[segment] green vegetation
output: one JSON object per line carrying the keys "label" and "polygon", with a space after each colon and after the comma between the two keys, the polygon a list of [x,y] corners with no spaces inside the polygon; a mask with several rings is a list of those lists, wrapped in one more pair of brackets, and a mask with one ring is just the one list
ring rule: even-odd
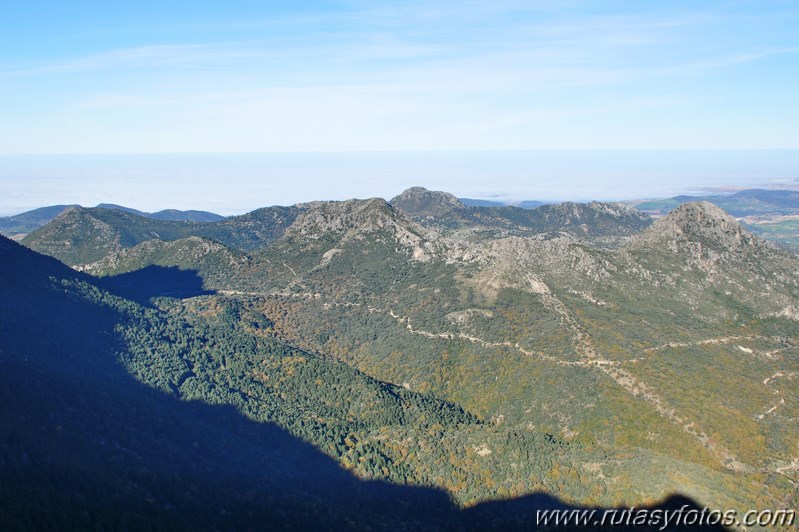
{"label": "green vegetation", "polygon": [[227,218],[216,222],[199,222],[151,219],[115,209],[94,208],[90,209],[77,208],[67,211],[47,225],[25,237],[22,242],[32,249],[56,257],[70,265],[89,264],[107,257],[111,253],[130,248],[151,239],[169,241],[196,236],[216,241],[236,250],[251,251],[268,245],[281,236],[298,214],[297,207],[272,207],[257,210],[241,216]]}
{"label": "green vegetation", "polygon": [[770,240],[794,250],[799,249],[799,218],[790,218],[788,219],[779,219],[775,221],[766,221],[750,222],[745,224],[748,229],[759,236],[765,239]]}
{"label": "green vegetation", "polygon": [[588,204],[567,203],[547,205],[536,202],[524,202],[519,206],[486,205],[469,199],[469,207],[450,194],[437,191],[429,191],[420,187],[412,187],[390,201],[391,205],[423,225],[450,233],[464,230],[480,234],[482,238],[493,238],[511,235],[531,235],[543,233],[570,233],[580,237],[601,238],[611,238],[630,235],[648,226],[651,222],[648,216],[623,205],[593,202]]}
{"label": "green vegetation", "polygon": [[77,205],[54,205],[40,208],[25,212],[14,216],[0,217],[0,233],[7,236],[24,235],[33,231],[45,225],[51,220],[66,209],[72,207],[77,207]]}
{"label": "green vegetation", "polygon": [[661,214],[665,214],[684,203],[705,201],[715,204],[733,216],[742,217],[757,215],[774,215],[795,214],[799,213],[799,192],[792,190],[778,190],[748,189],[725,195],[689,196],[678,196],[667,199],[643,201],[635,205],[639,210]]}
{"label": "green vegetation", "polygon": [[[408,487],[436,486],[464,506],[543,491],[569,503],[587,505],[642,504],[678,491],[716,508],[789,507],[796,504],[796,435],[799,316],[799,263],[795,256],[765,244],[711,204],[686,204],[654,224],[619,207],[602,204],[549,206],[529,211],[509,208],[501,215],[507,227],[527,227],[500,235],[494,210],[462,207],[434,194],[452,208],[441,215],[435,202],[409,203],[432,213],[414,221],[379,200],[311,204],[285,210],[265,209],[244,217],[206,224],[142,221],[126,213],[75,211],[31,235],[26,242],[73,264],[87,264],[100,279],[78,274],[52,261],[47,268],[4,266],[16,272],[6,280],[14,303],[3,308],[7,353],[41,353],[47,345],[78,345],[71,356],[86,367],[124,368],[121,374],[181,403],[225,406],[256,425],[274,426],[317,449],[356,477]],[[64,325],[45,333],[29,324],[64,320]],[[92,311],[61,308],[71,301]],[[6,242],[5,251],[22,255],[21,250]],[[33,279],[52,279],[34,290]],[[66,238],[76,245],[55,247]]]}

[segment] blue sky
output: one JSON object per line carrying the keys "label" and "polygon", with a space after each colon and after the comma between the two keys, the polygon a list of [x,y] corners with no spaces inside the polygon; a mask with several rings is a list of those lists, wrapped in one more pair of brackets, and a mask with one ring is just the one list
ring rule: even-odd
{"label": "blue sky", "polygon": [[7,154],[56,153],[236,152],[328,150],[621,149],[748,149],[799,148],[799,3],[793,1],[553,1],[479,0],[291,2],[167,2],[33,1],[0,3],[0,151]]}
{"label": "blue sky", "polygon": [[[691,1],[534,0],[326,1],[309,2],[217,1],[128,2],[0,1],[0,155],[312,152],[354,153],[389,151],[446,153],[427,175],[421,163],[404,167],[388,157],[383,164],[369,158],[370,180],[362,184],[360,197],[396,190],[406,181],[471,194],[487,180],[495,193],[530,198],[546,195],[535,168],[519,166],[473,176],[474,187],[458,181],[468,160],[451,154],[501,150],[734,150],[799,149],[799,4],[795,0]],[[174,206],[177,200],[207,205],[221,178],[244,191],[259,170],[210,172],[184,158],[181,173],[197,175],[190,197],[155,198],[156,190],[143,188],[148,176],[164,175],[171,166],[158,158],[134,172],[124,158],[88,164],[71,158],[35,164],[12,158],[0,159],[0,195],[11,199],[0,199],[0,213],[34,204],[47,194],[85,204],[101,189],[118,202],[149,198],[140,208]],[[277,193],[274,203],[341,196],[345,188],[332,175],[359,175],[365,166],[350,159],[328,159],[337,168],[300,164],[282,174],[266,160],[260,172]],[[599,188],[611,166],[593,169],[586,163],[576,180],[574,199],[598,182],[594,197],[637,189],[658,174],[637,174],[611,191]],[[774,178],[799,178],[799,150],[782,163]],[[283,177],[296,174],[312,184],[297,192]],[[219,208],[229,212],[251,207],[245,198]],[[550,168],[548,175],[572,175],[575,171]],[[697,169],[697,187],[701,185],[706,166]],[[683,178],[695,167],[682,166]]]}

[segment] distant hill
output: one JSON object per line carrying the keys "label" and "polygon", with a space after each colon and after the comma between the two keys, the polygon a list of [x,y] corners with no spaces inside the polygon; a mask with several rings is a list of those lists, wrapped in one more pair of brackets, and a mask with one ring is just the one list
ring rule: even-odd
{"label": "distant hill", "polygon": [[702,201],[711,203],[721,208],[740,221],[750,231],[768,240],[773,241],[789,249],[799,250],[799,190],[779,190],[749,189],[726,195],[692,196],[683,195],[661,200],[650,200],[636,204],[636,208],[655,216],[661,216],[685,203]]}
{"label": "distant hill", "polygon": [[460,201],[465,205],[471,207],[502,207],[511,205],[525,209],[533,209],[545,204],[544,202],[532,200],[527,200],[519,202],[508,202],[488,200],[481,199],[459,198]]}
{"label": "distant hill", "polygon": [[389,203],[394,207],[413,217],[441,217],[453,212],[457,212],[462,213],[466,211],[466,206],[452,194],[440,191],[431,191],[421,187],[413,187],[404,191],[399,195],[391,199]]}
{"label": "distant hill", "polygon": [[12,216],[0,218],[0,234],[7,235],[26,234],[46,224],[66,209],[72,207],[78,207],[78,205],[56,205],[39,208]]}
{"label": "distant hill", "polygon": [[123,211],[128,213],[133,214],[140,216],[146,216],[148,213],[131,208],[115,204],[105,203],[100,203],[94,208],[102,209]]}
{"label": "distant hill", "polygon": [[[202,430],[182,425],[175,431],[151,425],[152,412],[172,412],[140,404],[138,396],[120,388],[134,411],[104,411],[114,395],[74,397],[52,417],[24,406],[40,395],[51,399],[71,389],[34,378],[24,357],[58,368],[67,364],[79,385],[111,365],[97,354],[109,352],[134,379],[198,406],[224,405],[254,421],[273,423],[307,442],[361,478],[445,490],[461,505],[547,493],[571,503],[597,507],[658,500],[670,493],[684,493],[713,508],[796,507],[797,470],[799,286],[797,257],[755,236],[721,208],[706,202],[685,203],[654,222],[639,211],[617,203],[565,203],[534,208],[467,206],[450,194],[416,187],[387,202],[380,198],[311,202],[288,207],[270,207],[211,223],[156,220],[117,210],[70,208],[23,241],[85,272],[78,273],[7,241],[0,279],[7,315],[0,322],[0,359],[15,373],[0,384],[0,400],[14,400],[0,426],[23,426],[15,437],[0,431],[0,452],[15,474],[24,475],[23,451],[39,468],[46,495],[69,492],[69,481],[48,489],[47,478],[62,478],[46,465],[62,433],[84,435],[76,461],[104,472],[106,441],[128,477],[110,468],[111,486],[122,475],[134,501],[151,500],[203,515],[205,484],[183,491],[186,459],[203,470],[241,472],[237,454],[215,469],[205,454],[219,442],[194,436]],[[294,494],[295,475],[308,472],[290,460],[284,473],[274,476]],[[269,482],[248,487],[255,505],[275,507],[258,495],[274,488]],[[152,449],[170,448],[183,431],[191,436],[165,455],[166,466]],[[15,488],[7,496],[14,504],[28,504]],[[91,486],[78,492],[87,501],[101,488]],[[316,490],[312,504],[327,508],[326,497]],[[329,489],[352,494],[333,478]],[[271,457],[269,450],[258,443],[256,456]],[[174,485],[155,489],[165,479],[176,479]],[[270,472],[256,460],[256,475]],[[24,436],[23,446],[2,447]],[[114,389],[119,381],[96,379]],[[221,527],[217,512],[208,525]],[[320,508],[325,523],[333,516]]]}
{"label": "distant hill", "polygon": [[548,231],[564,231],[583,237],[620,237],[629,236],[649,226],[652,222],[651,218],[642,212],[619,203],[593,202],[584,204],[580,203],[565,202],[558,204],[547,204],[529,210],[529,219],[534,227],[538,227]]}
{"label": "distant hill", "polygon": [[486,200],[480,199],[458,198],[460,202],[467,206],[474,207],[497,207],[506,206],[507,203],[499,201]]}
{"label": "distant hill", "polygon": [[522,202],[527,208],[505,205],[499,206],[467,205],[448,193],[428,190],[421,187],[412,187],[391,200],[391,205],[425,226],[447,232],[458,231],[479,234],[483,237],[505,235],[524,235],[565,232],[584,238],[624,238],[651,224],[651,219],[639,211],[621,204],[593,202],[585,204],[568,202],[559,204],[544,204],[537,202]]}
{"label": "distant hill", "polygon": [[257,210],[244,215],[226,218],[213,222],[162,220],[113,209],[76,207],[66,210],[46,225],[27,235],[21,242],[34,250],[56,257],[70,265],[87,265],[151,239],[170,241],[195,236],[213,240],[237,250],[251,250],[266,246],[279,237],[294,220],[300,211],[298,207],[271,207]]}
{"label": "distant hill", "polygon": [[664,215],[676,207],[684,203],[705,201],[715,204],[733,216],[738,218],[758,215],[799,214],[799,191],[793,190],[779,190],[749,189],[726,195],[717,195],[695,196],[683,195],[661,200],[651,200],[638,203],[634,206],[642,211],[657,215]]}
{"label": "distant hill", "polygon": [[319,238],[329,229],[362,229],[374,226],[392,228],[402,234],[404,241],[418,245],[424,241],[427,248],[417,248],[417,254],[427,255],[434,245],[418,231],[423,227],[445,233],[455,232],[472,234],[477,238],[514,235],[530,235],[546,233],[567,233],[577,237],[611,242],[628,237],[652,223],[650,218],[636,210],[620,204],[601,203],[544,205],[536,209],[529,210],[516,207],[468,207],[450,194],[415,187],[392,199],[390,204],[379,198],[341,202],[313,202],[287,207],[267,207],[242,215],[211,222],[179,221],[147,217],[131,213],[130,209],[74,207],[64,210],[48,224],[28,234],[21,242],[35,250],[56,257],[70,265],[84,267],[104,259],[117,260],[121,252],[151,239],[167,241],[196,237],[218,242],[236,251],[249,252],[268,247],[285,235],[291,226],[294,233],[305,231]]}
{"label": "distant hill", "polygon": [[[72,205],[57,205],[39,208],[12,216],[0,217],[0,234],[11,236],[27,234],[45,225],[68,208],[81,207],[73,203]],[[212,222],[221,220],[226,217],[210,212],[193,210],[183,211],[171,209],[159,211],[154,213],[148,213],[115,204],[102,203],[94,207],[99,209],[116,210],[152,219],[177,221]]]}
{"label": "distant hill", "polygon": [[114,210],[118,210],[144,217],[160,220],[203,222],[212,222],[224,219],[226,217],[213,213],[204,211],[192,210],[183,211],[174,209],[168,209],[152,213],[145,212],[130,208],[114,204],[100,203],[95,208]]}
{"label": "distant hill", "polygon": [[528,200],[524,200],[526,201],[522,201],[516,205],[520,208],[527,209],[534,209],[541,206],[545,204],[544,202],[538,201]]}
{"label": "distant hill", "polygon": [[168,209],[152,213],[146,214],[147,217],[160,220],[187,221],[205,223],[223,220],[226,217],[213,213],[204,211],[192,210],[183,211],[172,209]]}

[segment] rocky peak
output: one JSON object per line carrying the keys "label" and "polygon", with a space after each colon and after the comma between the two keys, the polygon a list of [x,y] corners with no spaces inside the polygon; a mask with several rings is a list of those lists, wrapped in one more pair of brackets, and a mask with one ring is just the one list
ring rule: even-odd
{"label": "rocky peak", "polygon": [[441,191],[431,191],[421,187],[411,187],[403,192],[399,195],[390,200],[390,204],[410,216],[417,217],[440,217],[456,210],[464,210],[468,208],[453,195],[449,193]]}
{"label": "rocky peak", "polygon": [[426,228],[411,219],[407,215],[380,198],[371,199],[305,203],[297,206],[302,212],[286,232],[286,237],[295,240],[307,240],[312,241],[331,236],[337,241],[336,248],[344,248],[347,243],[386,241],[392,242],[397,250],[404,249],[413,260],[424,262],[436,257],[452,260],[461,259],[469,254],[467,250],[443,237],[434,230]]}
{"label": "rocky peak", "polygon": [[641,211],[623,203],[615,202],[601,202],[593,201],[587,204],[588,207],[598,212],[603,213],[618,218],[624,218],[637,219],[648,225],[652,223],[652,219],[646,214]]}
{"label": "rocky peak", "polygon": [[287,236],[302,236],[308,238],[317,238],[323,234],[334,233],[345,233],[351,236],[373,232],[385,229],[397,229],[401,228],[408,230],[413,223],[393,208],[384,200],[380,198],[372,198],[367,200],[354,199],[343,201],[317,202],[306,203],[298,205],[302,212],[286,232]]}
{"label": "rocky peak", "polygon": [[717,252],[735,252],[747,249],[770,248],[769,244],[743,228],[733,217],[717,206],[708,202],[692,202],[680,205],[667,215],[657,221],[649,228],[636,237],[630,244],[634,247],[648,246],[655,244],[667,244],[671,249],[675,250],[688,243],[705,247]]}

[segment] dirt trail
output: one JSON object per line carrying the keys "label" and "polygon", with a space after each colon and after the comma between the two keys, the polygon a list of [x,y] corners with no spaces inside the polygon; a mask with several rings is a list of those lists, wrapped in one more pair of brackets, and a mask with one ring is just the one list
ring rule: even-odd
{"label": "dirt trail", "polygon": [[782,474],[787,471],[795,470],[799,470],[799,458],[793,458],[791,463],[789,465],[781,467],[775,469],[776,472]]}
{"label": "dirt trail", "polygon": [[[480,346],[488,348],[507,348],[514,349],[524,355],[537,358],[548,361],[561,366],[579,366],[586,367],[604,365],[619,365],[620,361],[602,360],[593,359],[588,361],[584,360],[576,361],[565,361],[553,356],[539,352],[527,350],[520,346],[518,342],[512,342],[508,341],[498,342],[489,341],[478,337],[461,332],[446,331],[437,333],[414,328],[408,317],[404,317],[397,314],[392,310],[388,310],[387,313],[399,323],[404,324],[407,331],[413,334],[433,339],[441,339],[448,340],[461,339]],[[386,312],[370,306],[369,310],[373,312]]]}
{"label": "dirt trail", "polygon": [[264,296],[269,294],[262,292],[250,292],[234,290],[217,290],[217,294],[223,295],[238,296]]}
{"label": "dirt trail", "polygon": [[[617,384],[635,397],[640,398],[652,405],[659,414],[673,423],[680,426],[682,430],[694,438],[704,447],[719,457],[723,466],[729,469],[739,471],[752,469],[740,461],[734,454],[710,438],[696,423],[677,413],[676,409],[657,394],[656,390],[623,368],[603,364],[596,366]],[[558,313],[575,337],[578,353],[588,360],[596,360],[599,355],[588,332],[569,311],[565,304],[549,291],[541,296],[545,306]]]}
{"label": "dirt trail", "polygon": [[[620,366],[624,362],[605,359],[601,358],[589,334],[568,309],[540,280],[534,280],[536,291],[545,307],[556,313],[572,335],[576,351],[582,359],[575,361],[565,361],[551,355],[524,349],[519,344],[508,341],[494,342],[466,333],[449,331],[433,332],[414,328],[408,317],[400,315],[391,310],[368,307],[369,312],[385,313],[404,326],[409,333],[433,339],[452,340],[459,339],[488,348],[506,348],[513,349],[526,356],[533,357],[562,366],[594,367],[600,370],[622,388],[635,397],[647,402],[663,417],[678,426],[704,447],[717,456],[724,467],[737,471],[748,471],[754,469],[739,460],[736,455],[713,440],[693,421],[682,415],[664,399],[658,395],[655,389]],[[683,347],[764,338],[755,336],[730,336],[688,343],[670,343],[644,350],[653,351],[670,347]],[[302,297],[310,299],[318,299],[321,294],[291,294],[291,297]],[[324,306],[359,306],[358,304],[328,303]],[[249,295],[241,292],[226,291],[222,293]],[[782,375],[775,374],[763,383],[767,384],[772,379]],[[779,406],[779,402],[769,413],[773,411]]]}
{"label": "dirt trail", "polygon": [[[690,342],[671,342],[656,346],[644,349],[644,352],[651,352],[671,348],[676,348],[727,343],[739,341],[752,341],[756,340],[779,341],[784,341],[785,339],[781,337],[773,337],[755,335],[751,336],[730,336],[714,338]],[[784,348],[766,353],[766,356],[772,355],[786,348]]]}
{"label": "dirt trail", "polygon": [[655,389],[635,377],[628,371],[620,367],[620,362],[601,359],[589,334],[569,311],[565,304],[549,291],[541,282],[536,280],[536,292],[546,307],[559,315],[562,321],[570,331],[575,341],[575,347],[582,360],[578,361],[563,361],[554,356],[525,350],[518,343],[504,342],[491,342],[465,333],[449,331],[438,333],[414,329],[408,317],[401,317],[391,310],[387,313],[404,325],[409,332],[430,338],[447,339],[463,339],[482,346],[491,348],[504,347],[512,348],[527,356],[533,356],[560,365],[591,367],[597,368],[609,377],[618,385],[635,397],[643,400],[652,405],[659,414],[682,429],[719,458],[724,467],[737,471],[751,470],[752,468],[741,462],[736,455],[714,441],[694,422],[681,415],[661,397],[656,393]]}
{"label": "dirt trail", "polygon": [[786,466],[778,467],[774,469],[775,472],[781,475],[787,479],[789,483],[795,486],[799,486],[799,481],[795,480],[795,477],[787,474],[787,472],[794,471],[799,471],[799,458],[792,458],[791,462]]}
{"label": "dirt trail", "polygon": [[791,372],[787,373],[782,371],[779,371],[768,377],[764,379],[763,384],[767,386],[770,386],[771,381],[775,380],[775,379],[783,377],[790,379],[799,377],[799,372]]}
{"label": "dirt trail", "polygon": [[[777,372],[763,380],[763,384],[773,389],[774,393],[779,396],[781,396],[783,392],[773,387],[773,381],[780,378],[793,379],[799,377],[799,372],[789,372],[777,371]],[[782,405],[786,404],[785,398],[781,397],[779,401],[768,409],[762,414],[757,415],[754,419],[763,420],[768,415],[773,413]]]}
{"label": "dirt trail", "polygon": [[556,313],[567,328],[573,333],[572,337],[575,344],[575,348],[578,354],[585,358],[592,359],[596,359],[598,355],[593,343],[588,334],[560,299],[555,296],[549,288],[542,280],[535,276],[530,275],[527,279],[530,284],[533,291],[539,296],[544,307]]}

